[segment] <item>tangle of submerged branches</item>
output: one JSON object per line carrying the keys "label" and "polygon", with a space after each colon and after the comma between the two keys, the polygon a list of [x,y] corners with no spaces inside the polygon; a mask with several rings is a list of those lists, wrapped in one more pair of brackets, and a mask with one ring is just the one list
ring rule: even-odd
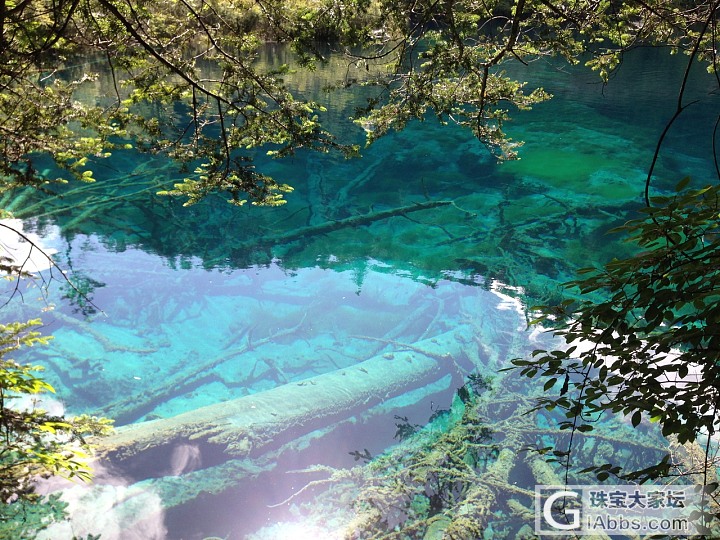
{"label": "tangle of submerged branches", "polygon": [[[540,389],[515,385],[507,378],[488,395],[475,394],[465,401],[458,392],[450,411],[395,447],[361,465],[348,470],[318,466],[300,472],[324,473],[324,478],[312,480],[274,507],[292,502],[310,513],[321,511],[323,518],[338,507],[338,501],[352,501],[352,511],[344,516],[342,538],[384,539],[432,538],[477,539],[490,527],[495,538],[515,538],[516,532],[533,520],[534,485],[553,485],[595,483],[575,465],[570,467],[553,455],[535,452],[539,443],[552,441],[556,448],[568,442],[569,432],[538,425],[558,420],[549,412],[541,417],[525,414],[534,402],[533,395]],[[696,445],[668,444],[656,430],[628,437],[631,427],[610,417],[605,428],[600,427],[593,433],[576,432],[576,463],[592,464],[597,460],[607,460],[632,465],[638,455],[651,461],[659,455],[670,453],[677,476],[701,476],[705,466],[703,449]],[[304,507],[302,495],[321,487],[328,490]],[[566,469],[570,473],[565,480],[562,474]]]}

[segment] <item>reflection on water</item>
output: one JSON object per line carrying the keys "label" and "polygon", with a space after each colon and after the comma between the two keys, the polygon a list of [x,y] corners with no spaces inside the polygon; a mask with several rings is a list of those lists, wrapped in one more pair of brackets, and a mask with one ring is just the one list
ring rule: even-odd
{"label": "reflection on water", "polygon": [[[269,174],[296,187],[286,207],[237,209],[214,197],[191,208],[153,193],[172,184],[180,174],[170,162],[126,150],[99,164],[96,184],[67,186],[52,197],[22,191],[4,203],[38,233],[76,283],[78,291],[56,280],[45,290],[23,283],[23,302],[11,302],[2,315],[7,321],[42,315],[46,331],[56,336],[49,346],[33,350],[29,360],[47,366],[47,377],[70,413],[87,412],[113,417],[122,428],[105,444],[95,486],[66,489],[74,521],[46,534],[47,539],[102,532],[102,538],[341,538],[349,524],[390,528],[438,512],[442,504],[480,497],[469,485],[485,486],[491,493],[486,513],[472,519],[493,528],[497,537],[518,535],[527,521],[527,489],[540,480],[554,480],[556,472],[536,459],[517,457],[522,446],[558,442],[553,415],[522,416],[537,389],[498,371],[511,359],[550,344],[550,337],[527,329],[520,299],[550,300],[577,267],[626,253],[629,247],[609,242],[605,230],[626,220],[640,203],[646,168],[666,111],[674,105],[675,89],[665,81],[677,60],[640,51],[607,89],[546,65],[538,80],[557,99],[518,116],[511,134],[527,142],[518,162],[498,164],[466,133],[428,121],[381,140],[360,160],[301,154],[290,160],[267,163]],[[710,105],[705,101],[678,129],[658,170],[657,188],[674,185],[680,176],[711,177],[712,167],[689,141],[702,136]],[[618,458],[637,465],[654,457],[658,443],[651,433],[618,436],[627,427],[617,423],[582,446],[588,460]],[[469,477],[453,477],[456,466],[439,449],[470,437],[475,447],[461,451]],[[441,488],[393,470],[393,462],[408,470],[445,471]],[[492,379],[491,390],[468,392],[469,381]],[[348,98],[333,109],[350,112],[354,103]],[[702,80],[693,90],[703,98]],[[506,487],[491,489],[489,478]]]}
{"label": "reflection on water", "polygon": [[[288,273],[275,265],[221,273],[198,268],[176,269],[153,265],[154,257],[132,249],[122,254],[128,263],[122,279],[112,279],[114,254],[87,237],[74,239],[84,248],[74,267],[92,268],[94,279],[106,285],[94,290],[93,302],[105,311],[86,317],[61,299],[49,298],[57,306],[44,317],[56,338],[49,346],[33,352],[36,361],[52,368],[48,375],[72,409],[100,412],[124,422],[153,420],[157,423],[145,434],[125,428],[133,440],[113,442],[122,449],[112,451],[107,475],[101,475],[88,493],[74,487],[70,493],[83,493],[79,507],[88,508],[87,500],[116,498],[115,502],[96,505],[106,514],[120,512],[111,519],[127,526],[150,519],[143,513],[129,512],[127,499],[139,496],[163,500],[163,525],[168,528],[168,538],[200,538],[211,533],[241,538],[265,526],[291,518],[290,505],[281,503],[314,477],[312,473],[291,473],[317,465],[341,468],[357,464],[357,452],[374,457],[399,439],[398,417],[406,418],[408,425],[423,425],[440,410],[448,410],[455,391],[470,373],[492,374],[519,350],[516,336],[523,336],[524,320],[512,299],[481,287],[446,279],[431,286],[390,273],[378,261],[367,261],[360,291],[354,270],[342,272],[311,268]],[[143,504],[145,511],[157,512],[157,505]],[[76,523],[76,533],[94,530]],[[114,537],[108,524],[103,537]],[[180,419],[178,424],[164,424],[170,419]],[[220,491],[220,500],[207,494]]]}

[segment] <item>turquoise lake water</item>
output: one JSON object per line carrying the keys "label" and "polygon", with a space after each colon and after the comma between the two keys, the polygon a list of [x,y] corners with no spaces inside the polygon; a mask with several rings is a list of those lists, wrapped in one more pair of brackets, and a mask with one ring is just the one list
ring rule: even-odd
{"label": "turquoise lake water", "polygon": [[[54,341],[21,359],[46,366],[46,376],[68,414],[85,412],[113,417],[118,425],[165,426],[164,421],[192,411],[205,411],[221,425],[245,425],[240,417],[225,418],[216,404],[247,403],[275,420],[247,420],[247,430],[267,429],[267,438],[233,454],[206,436],[175,435],[152,451],[101,463],[94,488],[66,488],[74,520],[46,536],[53,539],[100,532],[103,539],[342,538],[351,504],[322,482],[283,502],[329,470],[352,467],[398,443],[403,426],[423,425],[437,412],[449,408],[471,373],[497,379],[492,400],[522,394],[524,386],[497,373],[513,359],[552,342],[526,326],[525,306],[556,300],[575,269],[631,252],[605,231],[632,217],[641,204],[645,179],[658,136],[673,113],[685,59],[641,49],[629,56],[611,83],[603,87],[591,73],[543,61],[517,69],[516,76],[541,85],[556,97],[528,112],[517,112],[507,129],[514,139],[524,141],[519,161],[498,164],[470,134],[430,119],[381,140],[355,160],[304,153],[283,161],[260,162],[266,172],[296,188],[283,208],[234,208],[217,195],[187,209],[181,201],[154,195],[183,174],[164,159],[127,151],[97,162],[96,184],[69,185],[52,197],[22,191],[5,203],[45,247],[56,250],[55,260],[86,296],[80,296],[55,274],[46,284],[23,283],[22,294],[3,308],[6,321],[40,316]],[[719,107],[714,97],[715,82],[698,67],[689,97],[700,100],[680,118],[665,144],[653,184],[655,194],[669,189],[688,174],[699,184],[715,180],[709,140]],[[332,121],[344,126],[346,140],[361,140],[362,130],[347,121],[353,101],[345,96],[326,96]],[[494,537],[512,537],[522,526],[520,518],[502,518],[505,502],[499,498],[496,519],[506,527]],[[355,397],[365,380],[385,377],[388,387]],[[499,407],[486,420],[499,426],[515,413]],[[334,396],[340,381],[351,381],[341,399]],[[417,376],[399,369],[415,362],[420,367]],[[530,475],[526,466],[512,477],[518,483]],[[334,221],[345,225],[329,232],[321,226]],[[511,438],[498,429],[498,448]],[[254,396],[268,396],[265,405],[252,405]],[[268,56],[285,54],[281,49],[268,49]],[[287,236],[304,227],[304,237]],[[542,439],[528,433],[528,444]],[[323,405],[336,399],[337,409]]]}

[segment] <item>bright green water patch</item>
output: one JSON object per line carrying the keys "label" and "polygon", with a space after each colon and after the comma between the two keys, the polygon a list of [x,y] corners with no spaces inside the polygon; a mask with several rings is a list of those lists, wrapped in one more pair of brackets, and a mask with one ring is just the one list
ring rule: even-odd
{"label": "bright green water patch", "polygon": [[578,199],[584,196],[597,201],[603,200],[609,203],[638,200],[644,186],[644,178],[641,171],[629,171],[625,168],[626,160],[611,158],[609,161],[608,156],[617,156],[617,153],[610,152],[606,154],[599,152],[571,151],[534,148],[530,147],[522,151],[520,160],[504,164],[504,171],[531,180],[538,180],[554,189],[557,194],[565,193],[568,198]]}
{"label": "bright green water patch", "polygon": [[567,151],[557,147],[552,149],[543,149],[525,148],[521,153],[522,159],[505,164],[504,168],[509,172],[518,176],[530,176],[541,179],[554,187],[560,187],[579,186],[586,182],[593,173],[607,165],[607,159],[597,154]]}

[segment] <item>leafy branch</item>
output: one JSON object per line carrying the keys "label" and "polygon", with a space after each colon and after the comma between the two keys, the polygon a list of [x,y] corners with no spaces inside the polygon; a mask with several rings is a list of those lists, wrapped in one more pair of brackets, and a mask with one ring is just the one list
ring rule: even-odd
{"label": "leafy branch", "polygon": [[[51,414],[38,406],[35,398],[54,391],[51,385],[35,374],[42,370],[40,366],[21,365],[7,356],[20,348],[45,344],[50,339],[31,329],[41,324],[40,320],[0,325],[0,438],[3,444],[0,448],[0,501],[11,502],[17,499],[37,500],[38,496],[34,492],[34,481],[37,476],[56,475],[88,481],[92,475],[88,462],[91,449],[86,440],[86,436],[107,434],[111,428],[111,421],[86,415],[70,418]],[[21,398],[31,398],[30,403],[15,403]]]}
{"label": "leafy branch", "polygon": [[[558,305],[543,308],[538,322],[548,322],[569,346],[563,351],[535,350],[532,359],[517,359],[512,362],[527,377],[546,377],[545,390],[556,390],[559,382],[564,381],[557,395],[541,397],[536,408],[562,411],[567,419],[559,428],[585,433],[594,430],[593,424],[608,414],[624,414],[635,428],[645,422],[659,425],[664,436],[674,438],[681,444],[694,443],[702,436],[712,437],[720,428],[716,405],[720,402],[720,298],[720,223],[717,218],[720,207],[720,185],[691,190],[681,181],[674,196],[652,198],[656,206],[645,210],[649,217],[631,221],[615,230],[625,233],[642,251],[630,258],[612,261],[600,269],[588,268],[580,271],[583,277],[570,284],[578,299],[568,299]],[[624,471],[623,478],[642,481],[670,474],[670,461],[665,460],[640,471]],[[599,480],[621,470],[609,467],[599,471]],[[572,438],[566,454],[572,453]]]}

